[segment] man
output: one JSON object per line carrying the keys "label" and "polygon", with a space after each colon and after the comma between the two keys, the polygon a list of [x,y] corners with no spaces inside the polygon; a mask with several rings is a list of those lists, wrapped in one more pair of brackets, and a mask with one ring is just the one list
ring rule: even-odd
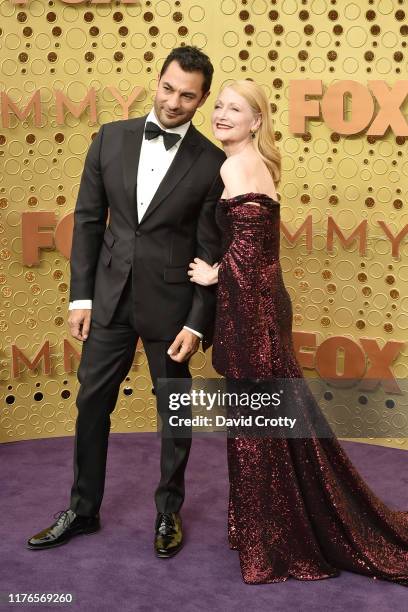
{"label": "man", "polygon": [[[101,126],[88,151],[75,210],[71,263],[70,312],[68,322],[72,336],[84,342],[78,373],[80,388],[78,393],[74,456],[74,479],[69,510],[61,512],[54,523],[28,540],[27,547],[35,550],[49,548],[65,543],[74,535],[96,532],[100,527],[99,509],[102,501],[111,411],[115,408],[120,385],[131,367],[139,336],[143,343],[154,388],[159,378],[191,380],[188,364],[202,337],[204,350],[210,345],[215,303],[214,288],[191,283],[188,274],[189,263],[197,256],[214,265],[220,257],[220,238],[215,221],[215,205],[224,190],[219,171],[226,155],[194,128],[191,121],[197,109],[203,105],[210,92],[213,68],[207,56],[196,48],[187,46],[174,49],[166,59],[161,70],[153,108],[147,117],[111,122]],[[157,512],[154,541],[156,556],[164,558],[176,554],[182,546],[182,526],[179,512],[184,499],[184,473],[191,445],[191,434],[177,437],[168,433],[162,437],[160,482],[155,493]],[[169,404],[158,398],[158,411],[165,419]]]}

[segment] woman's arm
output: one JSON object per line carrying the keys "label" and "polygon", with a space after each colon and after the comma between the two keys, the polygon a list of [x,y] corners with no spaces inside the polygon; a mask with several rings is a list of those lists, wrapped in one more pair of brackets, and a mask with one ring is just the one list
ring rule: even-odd
{"label": "woman's arm", "polygon": [[[253,181],[253,177],[249,173],[242,160],[237,156],[231,156],[225,160],[220,169],[220,173],[227,195],[227,200],[241,194],[256,191]],[[191,282],[194,282],[200,285],[207,286],[218,283],[218,274],[219,264],[215,264],[211,266],[201,259],[196,257],[193,262],[189,265],[190,269],[188,273]],[[260,204],[255,202],[246,202],[253,206],[260,207]]]}

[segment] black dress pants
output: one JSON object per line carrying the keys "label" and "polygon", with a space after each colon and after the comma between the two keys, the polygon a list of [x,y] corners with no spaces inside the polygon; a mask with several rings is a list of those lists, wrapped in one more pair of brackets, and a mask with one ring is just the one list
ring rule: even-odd
{"label": "black dress pants", "polygon": [[[99,511],[104,491],[108,440],[111,425],[110,416],[116,405],[120,385],[127,375],[132,365],[139,335],[133,324],[132,277],[130,273],[111,323],[105,327],[92,318],[89,335],[82,348],[82,353],[77,375],[80,385],[77,400],[78,413],[75,431],[74,462],[74,481],[72,486],[70,508],[79,515],[91,516]],[[172,434],[163,427],[161,443],[161,478],[155,493],[156,508],[160,512],[178,512],[184,500],[184,474],[191,446],[191,434],[185,428],[182,434]],[[156,391],[158,411],[164,423],[169,414],[168,398],[161,394],[157,394],[157,379],[162,378],[184,379],[184,391],[190,391],[191,377],[187,361],[182,363],[174,362],[166,352],[172,341],[150,341],[142,338],[153,384]],[[191,406],[183,408],[183,416],[191,417]],[[133,470],[144,471],[141,466],[131,466]]]}

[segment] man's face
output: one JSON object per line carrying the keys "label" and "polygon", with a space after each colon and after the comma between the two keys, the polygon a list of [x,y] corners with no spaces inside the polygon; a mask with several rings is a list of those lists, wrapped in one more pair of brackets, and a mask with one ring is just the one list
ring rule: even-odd
{"label": "man's face", "polygon": [[174,60],[169,65],[159,81],[157,91],[154,102],[154,108],[157,118],[164,128],[173,128],[183,124],[191,120],[197,109],[203,105],[210,92],[203,94],[203,87],[204,75],[199,71],[189,72],[183,71],[178,62]]}

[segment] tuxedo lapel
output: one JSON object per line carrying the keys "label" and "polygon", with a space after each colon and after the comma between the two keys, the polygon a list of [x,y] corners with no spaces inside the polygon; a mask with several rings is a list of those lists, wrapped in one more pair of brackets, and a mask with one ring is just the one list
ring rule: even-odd
{"label": "tuxedo lapel", "polygon": [[191,124],[188,130],[180,145],[178,150],[168,170],[160,184],[152,200],[143,216],[140,224],[143,224],[160,205],[176,186],[189,170],[196,160],[201,151],[198,133]]}
{"label": "tuxedo lapel", "polygon": [[131,213],[135,227],[138,225],[137,200],[137,177],[142,141],[143,141],[145,121],[147,116],[135,119],[133,125],[128,127],[124,131],[124,139],[122,151],[122,158],[123,178],[125,190],[127,194]]}

